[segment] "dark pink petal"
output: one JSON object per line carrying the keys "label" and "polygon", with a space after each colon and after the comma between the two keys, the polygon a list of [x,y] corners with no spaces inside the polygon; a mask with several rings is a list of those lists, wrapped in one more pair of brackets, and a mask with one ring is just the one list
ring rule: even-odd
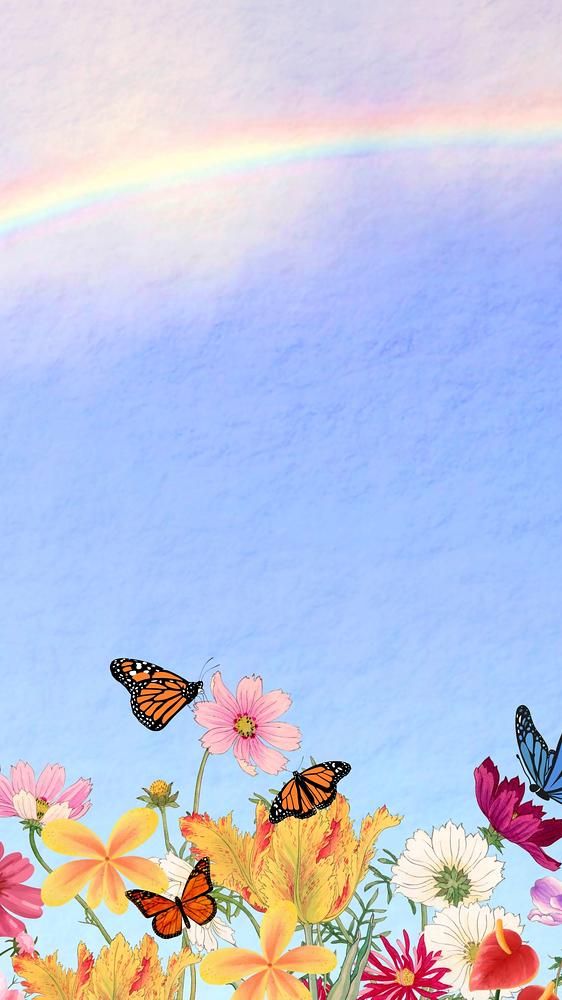
{"label": "dark pink petal", "polygon": [[562,838],[562,820],[558,819],[547,819],[542,821],[540,826],[533,837],[534,842],[542,846],[549,846]]}
{"label": "dark pink petal", "polygon": [[25,881],[30,878],[34,871],[34,867],[29,860],[23,857],[20,852],[14,852],[5,856],[0,862],[0,877],[3,885]]}
{"label": "dark pink petal", "polygon": [[11,911],[23,917],[34,918],[41,916],[42,912],[41,889],[27,886],[20,886],[16,889],[12,889],[8,892],[3,890],[0,891],[0,900],[3,905]]}
{"label": "dark pink petal", "polygon": [[56,797],[63,789],[66,776],[64,766],[57,764],[46,765],[37,780],[35,795],[40,798],[44,798],[47,802],[52,803]]}

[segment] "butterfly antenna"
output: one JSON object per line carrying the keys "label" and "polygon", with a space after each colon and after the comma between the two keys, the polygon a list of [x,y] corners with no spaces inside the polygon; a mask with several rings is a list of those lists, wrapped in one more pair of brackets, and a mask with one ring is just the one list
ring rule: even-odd
{"label": "butterfly antenna", "polygon": [[[206,660],[201,669],[199,677],[200,682],[201,680],[202,682],[206,673],[213,669],[212,665],[214,658],[212,656]],[[221,664],[216,664],[217,669]]]}

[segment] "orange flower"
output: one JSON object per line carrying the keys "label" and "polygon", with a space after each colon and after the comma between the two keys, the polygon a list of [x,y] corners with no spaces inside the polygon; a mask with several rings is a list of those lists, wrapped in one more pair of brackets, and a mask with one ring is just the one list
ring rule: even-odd
{"label": "orange flower", "polygon": [[470,991],[509,989],[529,983],[537,974],[540,962],[537,953],[528,945],[524,944],[519,934],[512,930],[503,927],[502,919],[498,919],[494,931],[483,939],[477,951],[469,982]]}
{"label": "orange flower", "polygon": [[518,1000],[559,1000],[554,990],[555,986],[554,981],[550,981],[545,988],[539,985],[530,985],[523,988],[518,995]]}
{"label": "orange flower", "polygon": [[232,1000],[263,1000],[266,992],[269,1000],[310,1000],[310,992],[302,982],[290,975],[289,971],[303,973],[325,973],[333,970],[337,962],[335,954],[326,948],[312,945],[301,946],[285,951],[295,932],[297,921],[297,910],[292,902],[282,902],[273,907],[264,915],[260,930],[260,937],[263,954],[240,948],[221,949],[208,954],[200,965],[201,978],[210,985],[224,985],[248,976],[232,995]]}
{"label": "orange flower", "polygon": [[239,831],[233,826],[231,814],[216,821],[205,815],[193,814],[180,819],[180,828],[185,838],[190,841],[197,856],[212,857],[215,882],[240,893],[255,909],[263,911],[281,901],[288,900],[296,904],[299,920],[305,923],[317,923],[331,920],[345,909],[366,874],[375,850],[375,842],[381,832],[400,823],[401,817],[391,815],[384,806],[364,819],[358,836],[354,833],[347,800],[339,793],[333,804],[304,821],[291,817],[276,825],[269,823],[263,804],[256,807],[256,831],[254,836]]}
{"label": "orange flower", "polygon": [[138,807],[123,814],[113,828],[107,846],[86,826],[76,821],[66,819],[54,820],[45,827],[42,838],[47,847],[59,853],[81,858],[64,864],[46,877],[41,890],[43,902],[51,907],[61,905],[73,899],[89,881],[87,904],[94,910],[103,900],[111,911],[118,914],[125,913],[128,903],[121,874],[141,888],[161,893],[168,887],[167,877],[159,865],[144,858],[125,855],[145,842],[156,830],[159,822],[155,811]]}

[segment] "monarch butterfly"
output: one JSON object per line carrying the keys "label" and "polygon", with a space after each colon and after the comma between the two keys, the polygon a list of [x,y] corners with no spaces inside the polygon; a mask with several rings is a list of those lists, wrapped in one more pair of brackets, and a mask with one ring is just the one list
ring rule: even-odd
{"label": "monarch butterfly", "polygon": [[146,890],[136,889],[126,891],[127,898],[134,903],[143,915],[148,918],[152,917],[152,926],[155,933],[162,938],[172,938],[181,934],[184,922],[188,929],[191,921],[200,925],[208,924],[217,913],[217,903],[210,893],[213,887],[211,882],[209,857],[199,860],[188,877],[181,896],[173,900],[161,895]]}
{"label": "monarch butterfly", "polygon": [[517,708],[515,720],[516,735],[519,752],[517,756],[530,781],[530,790],[545,800],[552,799],[562,804],[562,734],[559,739],[556,750],[549,749],[544,739],[535,726],[529,709],[522,705]]}
{"label": "monarch butterfly", "polygon": [[294,771],[293,776],[283,787],[273,801],[269,813],[269,820],[273,823],[277,823],[290,816],[302,819],[307,819],[319,810],[327,808],[335,799],[339,780],[351,771],[351,765],[342,761],[331,761],[313,765],[301,772]]}
{"label": "monarch butterfly", "polygon": [[112,660],[110,667],[111,675],[129,691],[132,712],[143,725],[154,732],[164,728],[181,709],[192,702],[203,687],[202,681],[191,682],[174,673],[155,664],[141,660],[120,658]]}

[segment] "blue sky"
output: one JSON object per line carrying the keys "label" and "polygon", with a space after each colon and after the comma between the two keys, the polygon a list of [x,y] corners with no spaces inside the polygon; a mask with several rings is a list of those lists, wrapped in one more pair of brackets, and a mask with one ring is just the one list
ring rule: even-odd
{"label": "blue sky", "polygon": [[[139,727],[107,668],[112,657],[130,655],[153,660],[194,679],[212,655],[232,686],[243,674],[260,673],[267,688],[284,687],[295,700],[288,719],[302,727],[304,754],[352,762],[346,789],[356,819],[384,802],[405,821],[380,842],[396,850],[413,830],[453,819],[472,830],[482,821],[474,804],[472,770],[489,753],[508,776],[517,773],[513,727],[515,706],[527,702],[551,746],[559,737],[561,541],[560,355],[559,150],[418,151],[289,168],[204,187],[194,202],[185,191],[160,202],[114,205],[100,215],[66,220],[5,242],[0,405],[3,432],[0,551],[4,697],[1,764],[63,762],[70,778],[92,776],[94,805],[87,821],[102,835],[156,776],[175,781],[187,808],[199,759],[199,729],[186,711],[160,735]],[[55,53],[38,51],[24,14],[13,5],[21,58],[10,57],[22,84],[6,179],[67,156],[47,142],[61,131],[100,156],[123,122],[126,88],[111,49],[123,49],[136,125],[144,141],[178,127],[182,104],[171,124],[162,112],[173,81],[207,97],[208,113],[282,115],[310,52],[318,52],[318,81],[305,78],[303,108],[317,115],[338,103],[451,101],[467,96],[469,69],[454,76],[446,46],[457,28],[476,65],[470,98],[518,97],[524,65],[529,105],[557,83],[547,28],[555,8],[546,2],[532,30],[544,60],[513,26],[513,62],[497,48],[515,4],[491,4],[459,23],[440,7],[441,50],[418,12],[412,29],[427,58],[420,61],[389,13],[358,3],[356,23],[333,5],[317,38],[294,25],[294,4],[248,24],[238,1],[220,43],[216,14],[189,4],[198,33],[217,40],[235,71],[227,90],[212,91],[214,61],[192,77],[179,59],[156,84],[152,67],[165,57],[163,40],[141,73],[140,50],[158,9],[149,3],[132,38],[125,34],[133,16],[126,4],[109,25],[100,71],[100,108],[93,103],[90,80],[64,105],[64,69],[76,75],[75,55],[66,55],[50,96],[38,91]],[[241,826],[250,822],[249,795],[272,787],[267,775],[251,780],[227,756],[210,761],[201,804],[214,816],[233,809]],[[494,903],[527,915],[531,882],[545,873],[520,851],[507,848],[506,880],[495,893]],[[41,947],[72,958],[77,929],[69,909],[49,913],[38,925]],[[396,45],[358,94],[369,51],[360,26]],[[545,956],[559,950],[553,930],[528,924],[526,935]],[[33,93],[49,112],[39,137],[23,113]],[[0,836],[7,849],[26,849],[18,824],[3,819]],[[276,27],[288,64],[267,72]],[[146,929],[134,913],[122,924],[134,939]],[[404,48],[411,52],[402,90],[398,70]],[[84,5],[82,32],[95,8]]]}

